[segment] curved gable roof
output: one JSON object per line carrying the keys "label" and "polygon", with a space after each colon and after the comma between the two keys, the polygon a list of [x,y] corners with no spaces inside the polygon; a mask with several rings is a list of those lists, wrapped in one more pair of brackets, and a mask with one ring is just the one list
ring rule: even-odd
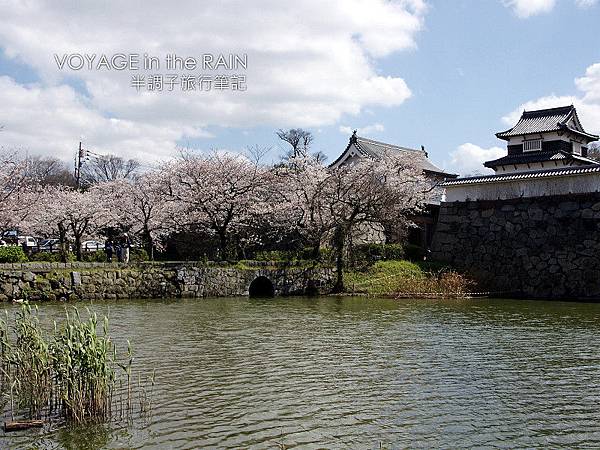
{"label": "curved gable roof", "polygon": [[423,171],[442,175],[448,177],[456,177],[457,175],[446,172],[442,169],[432,163],[429,159],[426,151],[407,147],[399,146],[369,139],[358,136],[354,133],[351,137],[345,151],[329,166],[332,167],[341,164],[347,159],[354,149],[358,155],[374,158],[379,158],[383,156],[385,152],[391,151],[396,152],[401,152],[413,155],[417,155],[418,162]]}
{"label": "curved gable roof", "polygon": [[597,140],[598,136],[587,133],[583,128],[577,114],[575,107],[572,105],[568,106],[531,111],[524,111],[516,125],[510,129],[496,134],[499,139],[509,140],[511,137],[548,132],[561,131],[569,131],[584,137],[589,141]]}

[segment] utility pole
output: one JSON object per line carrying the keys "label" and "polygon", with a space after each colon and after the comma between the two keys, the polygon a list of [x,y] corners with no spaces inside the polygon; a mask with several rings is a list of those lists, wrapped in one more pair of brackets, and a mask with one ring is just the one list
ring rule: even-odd
{"label": "utility pole", "polygon": [[81,140],[79,143],[79,147],[75,162],[75,172],[74,172],[76,183],[76,188],[78,189],[80,188],[81,170],[83,161],[85,154],[85,149],[84,151],[82,147],[82,143]]}

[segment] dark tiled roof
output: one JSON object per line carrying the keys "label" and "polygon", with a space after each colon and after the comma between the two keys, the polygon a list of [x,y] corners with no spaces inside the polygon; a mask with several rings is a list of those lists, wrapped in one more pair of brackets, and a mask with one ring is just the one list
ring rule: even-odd
{"label": "dark tiled roof", "polygon": [[590,173],[596,173],[600,172],[600,164],[594,165],[582,166],[545,170],[539,170],[523,172],[515,172],[497,175],[490,175],[461,178],[445,181],[441,186],[447,186],[490,183],[527,179],[545,178],[554,177],[569,176]]}
{"label": "dark tiled roof", "polygon": [[456,177],[457,175],[446,172],[432,163],[428,158],[427,153],[423,150],[414,149],[385,143],[358,136],[353,133],[348,145],[344,151],[330,166],[334,166],[342,159],[352,144],[354,144],[360,154],[364,156],[375,158],[379,158],[389,151],[395,151],[404,152],[412,155],[416,154],[418,158],[419,164],[424,171],[439,174],[448,177]]}
{"label": "dark tiled roof", "polygon": [[[570,131],[574,133],[588,137],[591,140],[597,140],[598,136],[586,133],[581,126],[575,107],[571,105],[569,106],[531,111],[524,111],[521,117],[515,126],[508,130],[496,134],[497,138],[508,140],[510,137],[547,132],[560,131]],[[576,128],[566,124],[575,116]]]}
{"label": "dark tiled roof", "polygon": [[577,155],[562,151],[535,151],[533,152],[526,152],[521,154],[509,155],[498,159],[485,162],[483,166],[491,168],[503,165],[523,164],[541,162],[562,160],[571,162],[576,161],[585,164],[598,164],[596,161]]}

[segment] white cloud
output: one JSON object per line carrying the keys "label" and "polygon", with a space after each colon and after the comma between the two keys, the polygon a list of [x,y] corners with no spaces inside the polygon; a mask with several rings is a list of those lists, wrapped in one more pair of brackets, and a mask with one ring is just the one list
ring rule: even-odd
{"label": "white cloud", "polygon": [[[298,126],[306,127],[332,125],[344,114],[357,114],[368,107],[399,105],[412,95],[403,78],[378,74],[375,69],[376,59],[394,52],[416,48],[415,36],[422,27],[427,6],[423,0],[372,1],[300,0],[291,5],[277,0],[214,2],[181,1],[175,6],[167,2],[147,1],[142,8],[133,2],[112,1],[82,5],[60,0],[49,2],[38,0],[24,1],[0,1],[0,46],[6,55],[32,67],[44,81],[32,88],[3,80],[12,91],[3,93],[3,109],[17,109],[0,141],[5,143],[11,126],[13,137],[34,152],[49,146],[64,148],[62,144],[78,141],[75,135],[85,134],[97,137],[90,145],[105,146],[108,141],[115,153],[129,153],[134,136],[139,136],[148,152],[169,153],[178,139],[200,134],[205,127],[212,125],[243,127],[266,125],[275,127]],[[88,90],[85,98],[65,85],[64,72],[58,70],[52,55],[66,52],[108,54],[119,53],[148,53],[162,57],[169,52],[184,56],[198,56],[203,53],[244,53],[248,54],[247,87],[246,92],[172,93],[138,93],[130,87],[130,72],[77,71],[69,73]],[[48,140],[54,137],[44,123],[36,122],[36,117],[51,117],[55,128],[65,134],[66,141],[59,144]],[[29,117],[24,110],[19,95],[24,94],[38,112]],[[65,114],[59,100],[51,101],[57,94],[67,98],[75,115]]]}
{"label": "white cloud", "polygon": [[[379,123],[373,123],[375,124],[368,125],[364,127],[356,128],[358,136],[367,136],[371,135],[376,132],[381,132],[385,130],[384,124]],[[352,134],[355,128],[348,126],[340,126],[339,129],[340,132],[347,135]]]}
{"label": "white cloud", "polygon": [[558,96],[553,94],[529,101],[521,105],[501,119],[508,126],[514,125],[520,116],[523,110],[531,110],[548,108],[573,104],[576,108],[579,117],[585,130],[594,134],[600,134],[600,63],[596,63],[587,68],[584,76],[579,78],[575,79],[575,85],[582,94],[573,96]]}
{"label": "white cloud", "polygon": [[552,94],[547,96],[543,97],[523,103],[519,107],[502,117],[502,122],[506,125],[510,127],[516,124],[523,111],[529,111],[533,110],[551,108],[559,106],[565,106],[577,103],[577,98],[573,96],[559,96]]}
{"label": "white cloud", "polygon": [[482,165],[486,161],[496,159],[506,155],[506,149],[498,147],[484,148],[471,143],[464,143],[455,150],[450,153],[450,162],[444,165],[448,170],[459,174],[463,176],[478,174],[487,174],[494,173],[492,169],[486,168]]}
{"label": "white cloud", "polygon": [[549,12],[555,7],[555,0],[503,0],[504,5],[512,9],[515,14],[520,18],[527,18],[536,15]]}
{"label": "white cloud", "polygon": [[103,153],[111,152],[139,159],[148,165],[169,155],[175,150],[174,143],[181,135],[194,136],[203,136],[204,132],[200,129],[189,127],[154,126],[150,124],[115,118],[107,118],[95,110],[88,108],[77,93],[72,88],[63,85],[43,88],[38,85],[23,86],[8,77],[2,76],[0,80],[0,102],[3,106],[2,124],[4,128],[0,135],[0,143],[2,147],[20,149],[46,155],[53,155],[63,159],[68,159],[74,155],[79,141],[83,141],[88,149]]}
{"label": "white cloud", "polygon": [[[511,8],[518,18],[527,18],[532,16],[551,12],[554,8],[557,0],[502,0],[502,2],[506,7]],[[580,8],[585,9],[595,6],[598,2],[598,0],[574,0],[575,5]]]}
{"label": "white cloud", "polygon": [[576,5],[581,8],[589,8],[596,5],[598,2],[598,0],[575,0]]}

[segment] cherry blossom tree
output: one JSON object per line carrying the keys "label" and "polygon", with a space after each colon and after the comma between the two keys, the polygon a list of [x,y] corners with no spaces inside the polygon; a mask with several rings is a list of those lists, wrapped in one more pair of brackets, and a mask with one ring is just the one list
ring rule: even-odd
{"label": "cherry blossom tree", "polygon": [[275,177],[270,189],[279,197],[273,204],[273,223],[277,224],[278,228],[295,233],[309,245],[313,248],[313,257],[317,259],[322,238],[332,226],[332,222],[329,210],[323,206],[324,191],[330,176],[329,171],[313,156],[290,157],[286,164],[275,167],[273,171]]}
{"label": "cherry blossom tree", "polygon": [[347,245],[353,233],[361,227],[367,227],[392,229],[405,227],[410,224],[410,216],[419,211],[431,195],[433,187],[423,174],[416,157],[404,154],[400,155],[390,152],[376,159],[362,158],[336,169],[326,168],[314,158],[305,156],[290,158],[287,164],[277,167],[275,172],[278,176],[277,190],[282,200],[278,205],[278,214],[285,222],[286,227],[296,229],[307,242],[317,250],[322,241],[329,240],[335,254],[337,273],[336,291],[344,290],[343,275]]}
{"label": "cherry blossom tree", "polygon": [[103,227],[117,220],[107,198],[95,189],[83,192],[61,186],[46,186],[36,203],[28,222],[28,227],[46,236],[58,236],[60,243],[62,260],[66,261],[69,239],[73,240],[77,260],[82,260],[82,250],[81,245],[84,239],[95,237]]}
{"label": "cherry blossom tree", "polygon": [[141,237],[149,256],[153,259],[156,240],[176,229],[177,203],[169,200],[164,191],[164,174],[155,172],[148,172],[129,180],[122,179],[96,185],[93,189],[96,195],[100,196],[110,203],[108,207],[113,211],[113,216],[117,222]]}
{"label": "cherry blossom tree", "polygon": [[165,192],[170,200],[178,203],[184,219],[183,226],[195,226],[217,237],[219,242],[220,258],[226,257],[233,236],[242,234],[250,228],[257,214],[263,214],[268,202],[263,198],[265,182],[269,172],[257,162],[239,154],[214,151],[205,155],[197,155],[187,154],[165,166],[164,170]]}
{"label": "cherry blossom tree", "polygon": [[18,151],[0,151],[0,233],[17,227],[26,219],[30,212],[31,205],[35,202],[37,191],[37,185],[34,179],[28,176],[27,165],[27,161],[19,157]]}
{"label": "cherry blossom tree", "polygon": [[409,223],[409,217],[420,210],[425,204],[430,195],[432,188],[419,166],[416,157],[389,152],[378,158],[363,158],[331,171],[323,195],[322,204],[329,211],[333,226],[332,245],[335,251],[337,275],[337,279],[334,291],[340,292],[344,290],[343,275],[345,264],[345,248],[348,238],[357,225],[366,224],[386,224],[405,225]]}

